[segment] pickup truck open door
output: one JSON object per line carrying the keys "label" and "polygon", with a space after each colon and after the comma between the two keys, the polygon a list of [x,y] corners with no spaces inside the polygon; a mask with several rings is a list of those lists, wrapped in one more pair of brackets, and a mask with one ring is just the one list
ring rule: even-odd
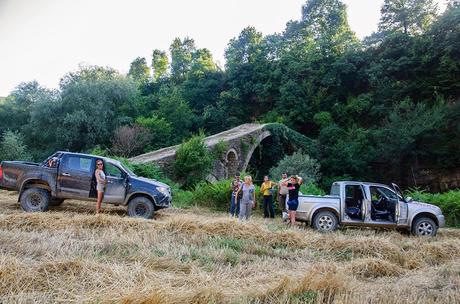
{"label": "pickup truck open door", "polygon": [[405,198],[403,193],[399,187],[399,186],[392,182],[392,186],[398,198],[398,203],[396,207],[396,223],[399,224],[404,224],[407,222],[408,218],[408,209],[407,202]]}
{"label": "pickup truck open door", "polygon": [[127,178],[126,173],[119,168],[115,165],[109,162],[105,162],[105,168],[107,180],[107,184],[105,190],[103,202],[107,202],[119,204],[123,203],[125,199],[127,186]]}

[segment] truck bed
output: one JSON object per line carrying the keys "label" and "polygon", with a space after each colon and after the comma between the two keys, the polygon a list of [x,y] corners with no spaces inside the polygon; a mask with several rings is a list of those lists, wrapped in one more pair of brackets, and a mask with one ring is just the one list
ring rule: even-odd
{"label": "truck bed", "polygon": [[49,168],[41,166],[39,163],[20,161],[3,161],[1,164],[3,175],[0,181],[0,188],[8,190],[18,190],[24,177],[30,175],[40,175],[46,171],[49,172],[56,172],[56,168]]}
{"label": "truck bed", "polygon": [[322,208],[326,208],[335,210],[338,214],[340,211],[340,197],[338,196],[324,195],[326,196],[306,195],[299,195],[299,205],[297,210],[296,219],[304,221],[310,222],[315,210],[318,210]]}

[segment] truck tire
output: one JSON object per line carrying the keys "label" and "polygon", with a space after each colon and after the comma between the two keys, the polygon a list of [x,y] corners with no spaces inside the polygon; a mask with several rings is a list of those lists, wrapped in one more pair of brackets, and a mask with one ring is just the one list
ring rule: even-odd
{"label": "truck tire", "polygon": [[29,188],[24,191],[21,196],[20,204],[23,210],[27,212],[43,212],[48,210],[50,201],[50,195],[48,191],[44,189],[38,188]]}
{"label": "truck tire", "polygon": [[146,197],[140,196],[131,200],[128,205],[128,215],[131,217],[139,217],[147,219],[152,219],[155,211],[155,207],[152,201]]}
{"label": "truck tire", "polygon": [[60,206],[64,201],[64,199],[56,198],[51,198],[49,205],[50,206]]}
{"label": "truck tire", "polygon": [[320,211],[314,216],[313,221],[313,228],[319,231],[320,232],[331,232],[336,230],[338,226],[338,220],[336,215],[330,211]]}
{"label": "truck tire", "polygon": [[438,227],[437,226],[435,222],[430,218],[426,217],[420,217],[415,220],[412,225],[412,234],[416,236],[429,236],[433,237],[436,236]]}

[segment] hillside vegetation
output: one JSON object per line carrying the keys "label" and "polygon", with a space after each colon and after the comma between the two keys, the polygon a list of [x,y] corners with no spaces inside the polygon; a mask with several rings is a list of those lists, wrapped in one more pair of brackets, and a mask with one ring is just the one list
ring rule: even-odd
{"label": "hillside vegetation", "polygon": [[[264,35],[254,27],[247,27],[229,41],[225,50],[225,66],[219,66],[206,46],[198,46],[192,37],[178,37],[173,40],[168,50],[152,49],[150,58],[134,58],[126,75],[109,67],[84,66],[63,76],[57,90],[50,90],[35,82],[20,83],[0,105],[0,160],[9,158],[42,160],[56,150],[89,151],[98,146],[118,156],[128,157],[182,142],[202,128],[207,136],[249,122],[280,122],[306,136],[315,143],[316,157],[321,166],[321,185],[325,190],[333,179],[350,179],[395,182],[405,185],[429,185],[432,191],[440,191],[436,178],[455,172],[460,166],[460,130],[457,125],[460,118],[460,3],[451,0],[445,11],[437,10],[433,0],[402,1],[398,0],[384,0],[378,30],[366,39],[358,39],[349,25],[345,3],[339,0],[307,0],[299,10],[302,16],[296,20],[288,20],[282,33]],[[289,144],[281,145],[279,137],[263,143],[258,164],[274,166],[286,154],[292,154],[296,149]],[[258,179],[271,168],[254,166]],[[424,172],[430,172],[428,180]]]}
{"label": "hillside vegetation", "polygon": [[288,228],[280,221],[264,221],[258,217],[245,224],[228,218],[225,214],[196,209],[187,210],[173,209],[158,212],[155,220],[144,220],[125,217],[125,209],[120,207],[107,207],[103,215],[95,216],[92,203],[71,201],[46,213],[25,213],[20,210],[15,193],[0,191],[0,303],[48,303],[52,302],[125,303],[419,303],[460,303],[460,231],[455,229],[440,229],[438,237],[431,239],[410,237],[396,232],[351,229],[329,234],[320,234],[306,227]]}

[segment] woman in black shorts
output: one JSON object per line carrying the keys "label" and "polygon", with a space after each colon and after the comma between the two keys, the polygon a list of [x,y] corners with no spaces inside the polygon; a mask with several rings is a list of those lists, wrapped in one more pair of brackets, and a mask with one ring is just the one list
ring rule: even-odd
{"label": "woman in black shorts", "polygon": [[296,176],[291,176],[289,182],[287,182],[287,186],[289,193],[289,198],[287,203],[288,207],[288,210],[291,226],[295,226],[296,211],[298,207],[299,202],[298,201],[298,195],[300,187],[303,181],[302,177]]}

